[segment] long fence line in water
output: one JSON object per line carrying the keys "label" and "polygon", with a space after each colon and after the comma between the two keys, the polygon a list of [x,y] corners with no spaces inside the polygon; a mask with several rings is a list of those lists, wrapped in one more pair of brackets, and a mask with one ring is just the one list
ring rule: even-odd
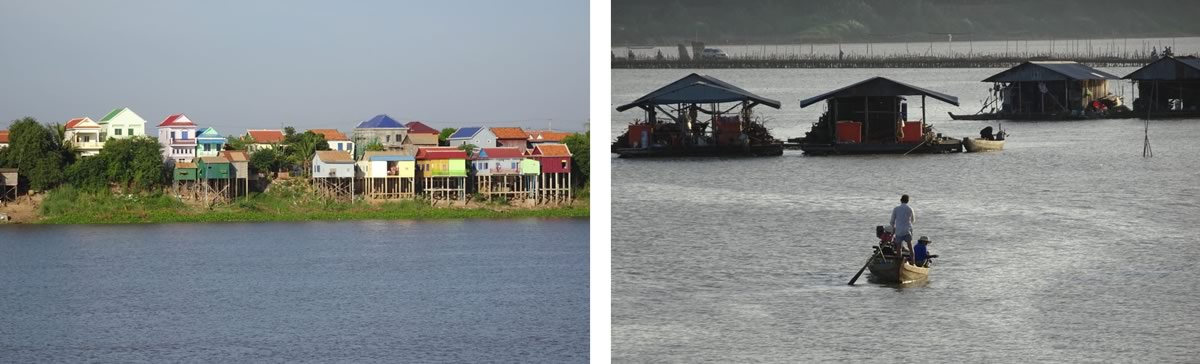
{"label": "long fence line in water", "polygon": [[1094,67],[1140,67],[1151,62],[1156,58],[1141,56],[1110,56],[1076,57],[1068,58],[1044,56],[1027,57],[1023,56],[982,55],[969,57],[951,56],[935,57],[923,56],[865,56],[843,57],[832,56],[800,57],[795,56],[737,57],[726,59],[707,59],[684,61],[668,58],[656,59],[652,58],[646,59],[613,58],[611,64],[612,69],[665,69],[724,68],[731,69],[744,68],[748,69],[757,68],[1008,68],[1027,61],[1074,61]]}

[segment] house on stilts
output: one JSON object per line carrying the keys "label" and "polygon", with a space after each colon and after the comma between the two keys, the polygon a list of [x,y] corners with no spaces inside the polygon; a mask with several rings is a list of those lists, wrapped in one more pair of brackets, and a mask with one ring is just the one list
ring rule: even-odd
{"label": "house on stilts", "polygon": [[538,161],[540,168],[540,173],[537,177],[532,189],[536,194],[537,203],[562,203],[569,202],[572,198],[572,155],[566,144],[537,144],[529,153],[529,157]]}
{"label": "house on stilts", "polygon": [[355,163],[349,151],[316,151],[312,160],[313,169],[311,178],[314,190],[322,197],[332,199],[352,199],[354,195],[355,169]]}
{"label": "house on stilts", "polygon": [[494,147],[492,148],[481,148],[471,159],[472,190],[489,201],[502,198],[507,201],[519,200],[527,197],[526,184],[520,169],[521,161],[525,158],[521,148],[513,147]]}
{"label": "house on stilts", "polygon": [[229,160],[221,156],[215,156],[213,157],[201,157],[196,159],[197,174],[201,200],[206,204],[211,204],[219,202],[226,202],[232,198],[233,180],[231,177],[231,164]]}
{"label": "house on stilts", "polygon": [[416,162],[415,155],[407,151],[368,151],[357,163],[359,175],[363,181],[363,194],[366,200],[388,200],[411,199],[415,197],[417,192],[416,175]]}
{"label": "house on stilts", "polygon": [[415,158],[417,166],[416,172],[419,185],[420,193],[426,196],[435,203],[439,201],[465,201],[467,197],[467,185],[468,171],[466,163],[468,156],[467,152],[454,147],[428,147],[419,149]]}

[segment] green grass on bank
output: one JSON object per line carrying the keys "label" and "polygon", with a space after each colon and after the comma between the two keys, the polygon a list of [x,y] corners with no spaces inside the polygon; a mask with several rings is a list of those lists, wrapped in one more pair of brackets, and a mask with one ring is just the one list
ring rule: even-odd
{"label": "green grass on bank", "polygon": [[269,193],[251,193],[249,197],[209,207],[186,204],[171,196],[160,192],[141,194],[116,194],[105,192],[85,192],[69,186],[63,186],[48,192],[41,206],[41,223],[50,224],[170,223],[179,222],[244,222],[390,219],[453,219],[464,218],[589,217],[589,202],[583,198],[568,206],[523,208],[497,204],[487,204],[472,208],[446,207],[433,207],[419,200],[371,204],[363,202],[335,201],[312,199],[298,186],[279,185]]}

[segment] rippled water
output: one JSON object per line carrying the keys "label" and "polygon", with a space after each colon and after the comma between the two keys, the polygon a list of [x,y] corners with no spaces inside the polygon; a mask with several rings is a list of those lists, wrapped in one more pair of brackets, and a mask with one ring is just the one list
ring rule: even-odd
{"label": "rippled water", "polygon": [[[836,157],[806,157],[790,151],[776,158],[722,159],[613,160],[613,355],[617,362],[819,362],[824,361],[1037,362],[1196,362],[1195,344],[1200,338],[1200,255],[1196,243],[1200,218],[1200,120],[1153,121],[1149,130],[1155,157],[1142,159],[1143,123],[1137,120],[1098,120],[1094,121],[1004,123],[1012,135],[1003,152],[973,154]],[[940,131],[957,136],[976,134],[985,121],[948,121],[944,111],[974,112],[987,85],[976,81],[999,70],[712,70],[719,78],[784,102],[784,110],[759,110],[775,118],[777,136],[795,136],[815,120],[821,110],[797,109],[798,100],[876,75],[885,75],[959,96],[965,108],[930,105],[930,119]],[[852,287],[845,284],[869,256],[876,225],[885,224],[891,209],[906,192],[917,212],[916,234],[932,237],[931,253],[941,255],[927,285],[901,289],[862,281]],[[613,105],[625,103],[690,71],[614,70]],[[639,115],[614,113],[614,129]]]}
{"label": "rippled water", "polygon": [[0,229],[0,363],[52,362],[205,362],[587,362],[588,334],[587,220],[479,220],[435,222],[363,222],[114,226],[25,226]]}

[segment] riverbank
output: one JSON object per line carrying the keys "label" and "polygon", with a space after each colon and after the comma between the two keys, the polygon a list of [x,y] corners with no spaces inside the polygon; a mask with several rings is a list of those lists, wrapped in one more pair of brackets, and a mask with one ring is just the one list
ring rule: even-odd
{"label": "riverbank", "polygon": [[305,199],[273,193],[252,193],[246,197],[232,202],[207,206],[189,203],[162,193],[136,194],[121,194],[85,192],[66,186],[51,191],[39,198],[29,199],[3,208],[35,211],[37,213],[14,216],[12,223],[67,224],[183,223],[190,222],[242,222],[348,220],[411,220],[481,218],[490,219],[539,217],[544,218],[584,218],[589,216],[589,199],[579,199],[567,205],[551,206],[517,206],[503,203],[473,202],[462,203],[451,206],[432,206],[421,200],[375,203]]}

